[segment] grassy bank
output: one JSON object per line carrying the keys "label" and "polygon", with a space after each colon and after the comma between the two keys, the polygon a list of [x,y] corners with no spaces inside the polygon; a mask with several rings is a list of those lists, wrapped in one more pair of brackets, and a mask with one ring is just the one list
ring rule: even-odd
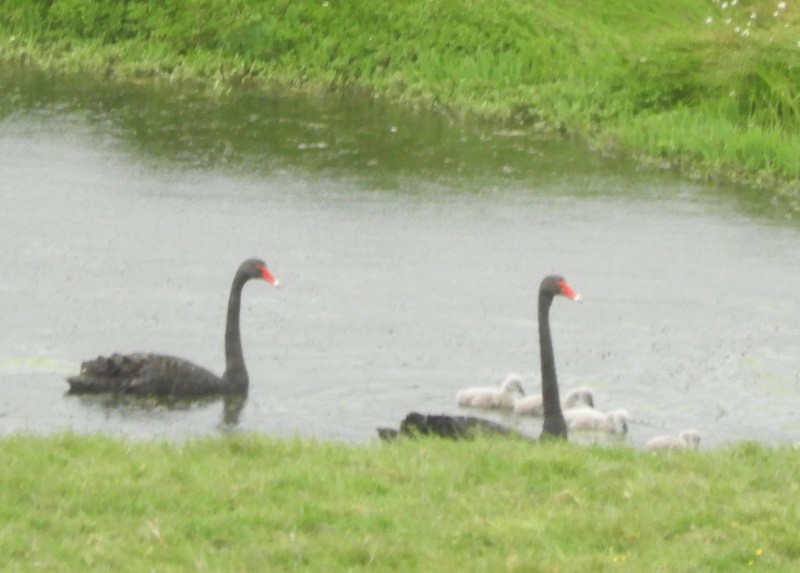
{"label": "grassy bank", "polygon": [[514,121],[585,138],[594,145],[685,169],[700,176],[716,176],[769,186],[800,207],[800,6],[771,0],[669,0],[647,3],[611,0],[571,3],[549,0],[443,1],[403,0],[398,2],[210,0],[108,0],[4,0],[0,14],[0,59],[48,69],[110,74],[125,78],[198,79],[221,90],[242,83],[280,83],[311,89],[353,87],[370,90],[386,97],[504,121]]}
{"label": "grassy bank", "polygon": [[793,571],[800,559],[800,511],[798,507],[800,461],[796,450],[744,444],[715,451],[649,455],[629,449],[582,448],[565,444],[536,445],[510,440],[457,443],[433,440],[362,446],[242,436],[182,444],[127,442],[100,437],[8,437],[0,440],[0,513],[0,565],[4,571],[62,571],[97,570],[132,571],[285,571],[399,570],[406,571],[732,571],[745,570]]}

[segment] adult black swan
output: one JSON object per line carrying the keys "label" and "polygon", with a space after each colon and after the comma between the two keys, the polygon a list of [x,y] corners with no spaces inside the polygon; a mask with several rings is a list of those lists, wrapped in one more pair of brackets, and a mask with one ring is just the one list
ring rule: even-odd
{"label": "adult black swan", "polygon": [[402,435],[412,437],[432,435],[455,439],[468,439],[480,434],[520,435],[513,430],[498,423],[472,416],[432,415],[427,415],[414,412],[410,412],[401,423],[399,430],[388,428],[378,428],[379,437],[384,440],[392,440]]}
{"label": "adult black swan", "polygon": [[550,307],[555,296],[560,295],[576,301],[581,300],[581,296],[573,290],[563,277],[555,275],[549,275],[542,280],[539,291],[538,300],[538,315],[540,354],[541,382],[544,421],[541,438],[556,437],[566,439],[568,435],[566,423],[562,411],[557,380],[553,346],[549,318]]}
{"label": "adult black swan", "polygon": [[194,398],[214,395],[247,394],[249,382],[242,349],[239,323],[242,290],[245,283],[252,279],[262,279],[277,287],[279,283],[262,260],[248,259],[241,264],[233,278],[228,305],[225,334],[226,369],[221,377],[185,359],[153,353],[117,354],[82,362],[80,374],[67,379],[72,394],[110,392],[127,394],[184,398]]}
{"label": "adult black swan", "polygon": [[[561,276],[551,275],[544,278],[540,285],[538,299],[538,314],[543,412],[544,419],[541,438],[567,438],[567,427],[561,407],[552,340],[549,321],[549,311],[555,296],[560,295],[576,301],[581,298]],[[493,422],[470,416],[460,416],[438,415],[427,416],[415,412],[408,415],[403,422],[399,431],[395,431],[382,428],[378,430],[379,436],[385,439],[394,437],[399,434],[429,435],[430,434],[453,438],[472,437],[476,432],[508,434],[512,433],[509,429]]]}

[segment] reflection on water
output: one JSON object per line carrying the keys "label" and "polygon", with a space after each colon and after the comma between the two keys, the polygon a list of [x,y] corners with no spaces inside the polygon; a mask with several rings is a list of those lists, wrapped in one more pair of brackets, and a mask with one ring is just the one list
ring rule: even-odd
{"label": "reflection on water", "polygon": [[150,418],[162,416],[170,417],[171,413],[206,408],[222,403],[221,416],[217,427],[220,431],[227,432],[235,430],[239,423],[241,415],[247,401],[247,394],[236,394],[213,397],[191,398],[157,397],[137,396],[121,393],[108,393],[106,394],[68,394],[65,399],[77,401],[83,408],[101,410],[111,417],[119,417],[146,424]]}
{"label": "reflection on water", "polygon": [[[29,72],[25,74],[8,72],[0,75],[0,114],[24,131],[42,128],[88,137],[96,147],[128,155],[145,162],[143,169],[213,169],[220,173],[260,176],[323,177],[343,182],[358,178],[360,188],[432,194],[485,193],[496,189],[535,188],[538,194],[620,197],[665,194],[682,193],[682,181],[676,174],[638,167],[634,162],[608,158],[592,152],[580,143],[558,140],[532,131],[473,122],[454,122],[443,114],[390,105],[365,95],[324,93],[318,95],[241,91],[215,97],[182,86],[93,83],[79,77],[54,77]],[[702,194],[712,201],[733,204],[751,214],[783,217],[771,203],[768,194],[752,190],[708,187],[703,189],[692,188],[692,195]]]}
{"label": "reflection on water", "polygon": [[[396,425],[408,411],[458,413],[454,396],[461,387],[499,382],[510,371],[522,371],[527,393],[538,391],[535,292],[542,275],[559,271],[586,297],[585,305],[555,304],[551,315],[561,387],[592,386],[599,409],[626,408],[632,415],[630,443],[640,444],[653,435],[697,427],[705,446],[749,438],[774,443],[800,440],[800,422],[793,406],[800,384],[796,341],[800,330],[798,228],[759,195],[705,187],[589,153],[579,145],[475,124],[454,124],[442,116],[393,107],[368,98],[244,93],[213,99],[173,87],[94,85],[67,79],[13,77],[0,81],[0,174],[3,190],[0,308],[5,327],[0,333],[0,432],[73,430],[143,437],[180,437],[215,434],[221,420],[247,431],[362,441],[376,439],[375,427]],[[252,389],[247,404],[195,404],[183,409],[65,399],[65,376],[76,371],[81,360],[103,353],[151,351],[180,355],[220,373],[225,305],[231,273],[247,256],[263,256],[285,283],[279,292],[244,288],[242,330]],[[537,436],[539,421],[498,414],[489,416]]]}

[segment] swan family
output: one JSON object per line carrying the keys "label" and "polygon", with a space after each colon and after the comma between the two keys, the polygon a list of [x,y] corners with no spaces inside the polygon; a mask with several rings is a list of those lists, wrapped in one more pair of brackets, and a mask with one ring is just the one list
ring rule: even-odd
{"label": "swan family", "polygon": [[[569,390],[560,404],[568,431],[594,431],[622,435],[627,434],[629,416],[626,410],[620,409],[608,412],[603,412],[594,408],[594,395],[591,388],[585,386]],[[483,409],[501,408],[513,411],[516,415],[542,417],[544,412],[542,395],[525,396],[520,377],[513,374],[508,376],[499,388],[488,387],[468,388],[457,393],[457,402],[459,406]]]}
{"label": "swan family", "polygon": [[[251,258],[241,263],[234,276],[229,293],[224,336],[225,370],[221,376],[187,360],[165,354],[147,353],[113,354],[83,361],[78,374],[67,378],[70,394],[112,393],[177,398],[193,398],[217,395],[247,397],[249,381],[242,348],[240,329],[241,296],[245,284],[252,279],[260,279],[279,287],[279,282],[261,259]],[[560,296],[576,301],[582,299],[560,275],[547,275],[540,283],[538,295],[538,317],[541,394],[526,396],[519,375],[509,375],[499,387],[471,387],[459,391],[456,398],[459,407],[510,410],[521,416],[543,416],[540,439],[552,438],[567,439],[569,431],[595,431],[624,436],[628,431],[629,415],[624,409],[603,412],[596,409],[592,389],[585,387],[575,388],[560,399],[550,324],[550,310],[555,297]],[[520,434],[501,424],[473,416],[459,416],[411,412],[403,419],[399,430],[379,428],[380,438],[390,439],[403,435],[435,435],[452,438],[472,437],[478,433]],[[656,436],[647,442],[646,450],[697,449],[701,436],[694,430],[687,430],[676,436]]]}
{"label": "swan family", "polygon": [[[576,301],[581,301],[581,296],[573,290],[564,278],[558,275],[548,275],[542,279],[539,287],[537,314],[538,318],[541,382],[541,395],[543,422],[540,439],[567,439],[568,429],[561,407],[549,317],[551,306],[556,296],[561,296]],[[405,424],[412,429],[405,432],[402,423],[399,431],[388,431],[382,428],[379,432],[380,437],[390,437],[411,432],[422,434],[433,434],[445,437],[461,437],[461,433],[470,436],[474,434],[473,428],[478,425],[485,430],[485,424],[476,424],[474,417],[440,415],[430,416],[422,415],[414,412],[408,415],[404,422],[413,416],[413,424]],[[510,376],[498,390],[490,388],[471,388],[457,396],[457,401],[474,406],[474,398],[480,397],[478,404],[487,404],[481,407],[497,407],[502,402],[513,408],[513,398],[510,402],[506,399],[516,394],[524,394],[518,377]],[[455,435],[450,427],[456,427],[464,429]]]}

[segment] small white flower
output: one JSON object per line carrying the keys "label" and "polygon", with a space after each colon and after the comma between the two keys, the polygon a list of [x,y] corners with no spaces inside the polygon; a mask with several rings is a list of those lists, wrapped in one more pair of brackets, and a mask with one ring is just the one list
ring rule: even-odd
{"label": "small white flower", "polygon": [[748,37],[750,34],[750,30],[748,29],[744,29],[741,35],[744,37]]}
{"label": "small white flower", "polygon": [[784,1],[780,1],[782,2],[778,2],[777,6],[779,10],[785,10],[786,8],[786,2]]}
{"label": "small white flower", "polygon": [[706,18],[705,23],[708,24],[712,24],[713,22],[713,18],[709,16],[709,17]]}
{"label": "small white flower", "polygon": [[750,15],[750,19],[753,20],[757,19],[757,13],[753,12]]}
{"label": "small white flower", "polygon": [[740,26],[736,26],[734,29],[734,31],[737,35],[738,34],[741,32],[741,28]]}
{"label": "small white flower", "polygon": [[721,8],[724,10],[728,8],[729,4],[726,0],[725,2],[722,3]]}
{"label": "small white flower", "polygon": [[731,0],[731,4],[729,5],[733,6],[736,6],[738,4],[738,0]]}
{"label": "small white flower", "polygon": [[780,12],[776,10],[773,14],[773,17],[778,17],[780,13]]}
{"label": "small white flower", "polygon": [[731,18],[727,18],[725,21],[725,25],[730,25],[732,23],[732,19]]}

